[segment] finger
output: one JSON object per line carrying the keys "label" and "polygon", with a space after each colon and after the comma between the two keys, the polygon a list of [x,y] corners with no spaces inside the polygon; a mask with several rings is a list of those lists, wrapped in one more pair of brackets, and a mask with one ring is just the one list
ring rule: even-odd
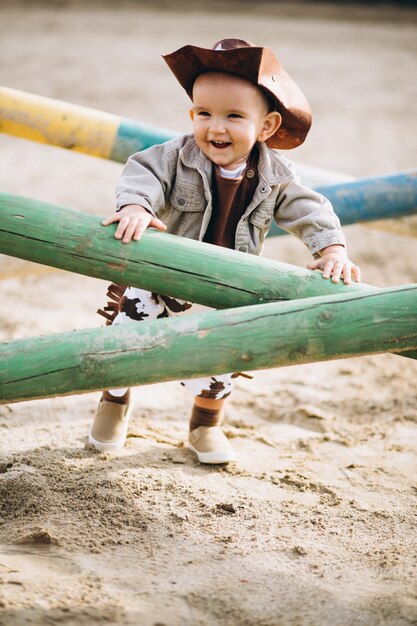
{"label": "finger", "polygon": [[355,280],[355,282],[361,282],[361,272],[359,267],[354,265],[352,268],[352,274]]}
{"label": "finger", "polygon": [[114,235],[116,239],[121,239],[124,235],[125,231],[128,226],[130,221],[130,217],[129,216],[125,216],[120,219],[120,220]]}
{"label": "finger", "polygon": [[117,221],[119,221],[120,217],[121,216],[117,213],[114,214],[101,221],[102,225],[106,226]]}
{"label": "finger", "polygon": [[157,218],[152,218],[149,225],[150,226],[162,231],[163,229],[163,231],[167,229],[167,227],[162,221]]}
{"label": "finger", "polygon": [[150,214],[146,213],[139,216],[133,237],[136,241],[142,237],[143,233],[150,225],[152,219]]}
{"label": "finger", "polygon": [[307,269],[314,270],[318,268],[319,268],[320,264],[320,258],[319,260],[313,261],[309,263],[308,262]]}
{"label": "finger", "polygon": [[351,282],[352,269],[350,265],[349,264],[345,264],[342,271],[343,280],[345,284],[350,284]]}
{"label": "finger", "polygon": [[138,218],[135,216],[131,215],[129,221],[129,222],[126,227],[124,233],[122,240],[123,243],[129,243],[134,235],[136,228],[138,224]]}
{"label": "finger", "polygon": [[148,223],[143,221],[139,221],[134,231],[133,238],[136,241],[140,240],[142,236],[148,225]]}
{"label": "finger", "polygon": [[334,267],[334,263],[332,262],[327,262],[324,267],[323,270],[323,278],[324,278],[328,279],[332,274],[332,272]]}
{"label": "finger", "polygon": [[332,276],[332,282],[337,284],[340,280],[341,272],[342,274],[343,264],[340,262],[336,262],[333,267]]}

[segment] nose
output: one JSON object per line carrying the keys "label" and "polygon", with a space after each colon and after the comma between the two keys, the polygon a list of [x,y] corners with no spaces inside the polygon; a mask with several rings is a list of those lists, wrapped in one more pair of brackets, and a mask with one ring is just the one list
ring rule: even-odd
{"label": "nose", "polygon": [[223,119],[219,117],[214,117],[214,115],[211,119],[211,124],[210,122],[209,130],[216,133],[224,133],[225,131],[225,125]]}

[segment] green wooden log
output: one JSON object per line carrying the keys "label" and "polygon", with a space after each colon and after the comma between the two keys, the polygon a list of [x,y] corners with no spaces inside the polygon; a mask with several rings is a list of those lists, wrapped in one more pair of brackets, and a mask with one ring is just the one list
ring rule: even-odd
{"label": "green wooden log", "polygon": [[[0,193],[0,252],[24,259],[115,282],[139,287],[219,309],[268,302],[342,293],[369,293],[378,289],[369,285],[353,284],[348,286],[323,279],[321,273],[274,261],[163,233],[150,229],[145,232],[140,242],[132,242],[126,245],[113,238],[115,227],[103,227],[99,217],[14,195]],[[410,358],[417,358],[413,350],[401,354]]]}
{"label": "green wooden log", "polygon": [[368,285],[354,284],[347,286],[342,283],[336,285],[322,278],[321,273],[200,242],[159,232],[153,229],[147,230],[140,241],[123,244],[114,238],[115,226],[103,227],[99,217],[18,196],[0,193],[0,253],[115,282],[139,287],[220,309],[286,299],[295,299],[325,294],[368,292],[377,289]]}
{"label": "green wooden log", "polygon": [[9,402],[91,391],[100,389],[220,374],[247,369],[254,370],[356,356],[417,347],[417,285],[408,285],[372,293],[309,298],[291,302],[272,303],[184,316],[180,318],[158,320],[140,324],[131,324],[11,341],[0,346],[0,402]]}

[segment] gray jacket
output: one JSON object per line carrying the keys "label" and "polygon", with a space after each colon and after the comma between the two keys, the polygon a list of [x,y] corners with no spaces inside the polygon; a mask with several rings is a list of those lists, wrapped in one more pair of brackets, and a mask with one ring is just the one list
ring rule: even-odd
{"label": "gray jacket", "polygon": [[[199,149],[192,135],[180,137],[130,156],[119,180],[116,191],[118,209],[128,204],[139,204],[160,218],[167,225],[167,232],[198,240],[203,240],[212,212],[212,195],[211,191],[212,163]],[[315,257],[321,249],[333,244],[346,245],[339,221],[329,201],[314,191],[300,185],[288,161],[278,152],[269,148],[263,143],[259,143],[259,161],[258,165],[259,183],[252,200],[243,213],[236,230],[235,249],[257,255],[261,254],[264,240],[273,219],[282,228],[304,242]]]}

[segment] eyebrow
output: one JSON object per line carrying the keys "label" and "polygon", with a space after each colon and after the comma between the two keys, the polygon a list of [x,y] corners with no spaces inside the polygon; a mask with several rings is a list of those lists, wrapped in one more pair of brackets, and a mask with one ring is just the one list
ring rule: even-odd
{"label": "eyebrow", "polygon": [[[228,110],[228,113],[234,113],[243,115],[247,113],[247,111],[239,109],[231,108],[233,109]],[[210,107],[198,106],[194,105],[196,106],[192,106],[192,110],[194,111],[201,110],[209,110]]]}

